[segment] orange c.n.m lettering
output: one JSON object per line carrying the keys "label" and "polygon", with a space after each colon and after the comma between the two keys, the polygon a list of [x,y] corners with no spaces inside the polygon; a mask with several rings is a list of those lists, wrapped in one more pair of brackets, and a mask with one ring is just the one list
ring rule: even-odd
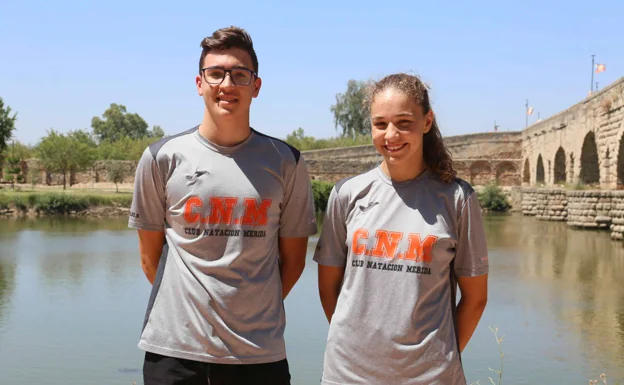
{"label": "orange c.n.m lettering", "polygon": [[403,236],[402,232],[391,231],[385,230],[376,230],[376,236],[377,240],[376,241],[375,247],[372,251],[372,256],[382,258],[394,259],[399,245],[399,243]]}
{"label": "orange c.n.m lettering", "polygon": [[364,244],[360,244],[358,243],[359,239],[364,239],[365,241],[368,237],[368,231],[365,229],[359,228],[354,231],[352,239],[352,246],[353,254],[356,255],[362,255],[366,253],[366,245]]}
{"label": "orange c.n.m lettering", "polygon": [[258,199],[252,198],[245,198],[244,201],[245,211],[242,220],[242,225],[251,225],[255,226],[259,225],[263,226],[268,224],[268,210],[271,205],[272,200],[268,199],[264,199],[258,204]]}
{"label": "orange c.n.m lettering", "polygon": [[418,262],[426,262],[428,263],[432,261],[432,250],[439,237],[431,235],[427,235],[424,240],[421,240],[421,235],[417,233],[410,233],[408,237],[408,249],[405,254],[404,259],[408,260],[412,260]]}
{"label": "orange c.n.m lettering", "polygon": [[239,199],[235,197],[211,197],[210,200],[211,209],[210,214],[207,218],[204,219],[204,222],[211,224],[232,224],[232,213],[235,206]]}

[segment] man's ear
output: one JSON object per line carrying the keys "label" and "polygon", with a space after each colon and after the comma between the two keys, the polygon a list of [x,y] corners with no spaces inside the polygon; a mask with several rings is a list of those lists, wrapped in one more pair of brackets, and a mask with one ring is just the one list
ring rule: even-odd
{"label": "man's ear", "polygon": [[253,96],[254,98],[258,97],[262,84],[262,80],[260,77],[256,77],[255,81],[254,82],[254,87]]}

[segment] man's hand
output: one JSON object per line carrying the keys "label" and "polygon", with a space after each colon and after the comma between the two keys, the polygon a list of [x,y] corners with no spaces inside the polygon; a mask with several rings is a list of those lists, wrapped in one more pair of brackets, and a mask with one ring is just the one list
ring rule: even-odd
{"label": "man's hand", "polygon": [[139,250],[141,261],[141,266],[145,275],[151,284],[153,285],[157,270],[165,239],[164,232],[162,231],[158,231],[138,230],[139,246]]}
{"label": "man's hand", "polygon": [[280,270],[282,285],[282,296],[284,300],[300,277],[303,272],[305,265],[308,241],[308,237],[292,238],[285,238],[279,237]]}

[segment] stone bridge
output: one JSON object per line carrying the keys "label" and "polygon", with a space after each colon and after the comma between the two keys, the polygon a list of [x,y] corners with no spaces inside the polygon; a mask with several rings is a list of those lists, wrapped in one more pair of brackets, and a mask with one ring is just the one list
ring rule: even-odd
{"label": "stone bridge", "polygon": [[[521,145],[521,132],[494,132],[446,137],[444,140],[453,157],[453,166],[457,171],[459,177],[468,181],[474,185],[483,185],[490,181],[496,181],[503,186],[517,186],[521,184],[520,171],[522,166]],[[303,153],[313,179],[317,179],[334,182],[342,178],[370,170],[383,160],[372,145],[363,146],[307,151]]]}
{"label": "stone bridge", "polygon": [[522,185],[527,186],[569,186],[580,185],[603,189],[621,189],[624,185],[624,144],[622,140],[624,133],[624,77],[623,77],[568,109],[531,126],[522,132]]}

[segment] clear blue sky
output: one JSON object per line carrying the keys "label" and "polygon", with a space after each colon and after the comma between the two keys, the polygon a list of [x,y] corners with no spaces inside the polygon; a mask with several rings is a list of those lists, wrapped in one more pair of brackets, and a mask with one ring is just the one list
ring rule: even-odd
{"label": "clear blue sky", "polygon": [[90,129],[91,117],[101,115],[111,102],[126,105],[129,111],[138,113],[151,125],[159,125],[170,135],[199,124],[203,111],[202,101],[195,91],[194,78],[197,70],[201,39],[221,27],[235,24],[250,31],[259,57],[260,74],[264,82],[259,98],[252,105],[252,127],[281,138],[301,126],[309,136],[327,137],[336,135],[330,107],[349,79],[377,78],[395,71],[412,71],[432,85],[433,104],[444,136],[491,130],[495,120],[503,131],[524,129],[524,104],[527,97],[536,110],[530,121],[536,121],[538,110],[543,119],[583,99],[589,91],[591,76],[591,54],[596,54],[596,63],[605,63],[608,71],[594,76],[600,88],[624,76],[624,2],[620,0],[586,1],[394,1],[314,1],[296,5],[290,2],[214,1],[41,1],[3,0],[0,9],[0,97],[18,113],[16,139],[33,145],[51,128],[65,132],[74,129]]}

